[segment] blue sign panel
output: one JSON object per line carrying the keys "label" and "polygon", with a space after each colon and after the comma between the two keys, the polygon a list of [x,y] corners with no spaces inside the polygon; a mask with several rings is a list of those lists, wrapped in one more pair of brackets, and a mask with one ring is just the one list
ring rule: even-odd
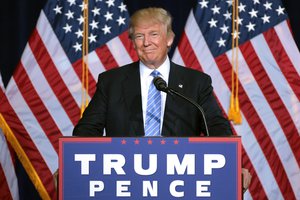
{"label": "blue sign panel", "polygon": [[173,199],[178,198],[191,200],[196,199],[241,199],[241,142],[239,137],[227,138],[170,138],[153,137],[149,138],[60,138],[60,180],[59,184],[60,194],[60,199],[107,199],[111,200],[116,199],[133,199],[137,200],[144,199]]}

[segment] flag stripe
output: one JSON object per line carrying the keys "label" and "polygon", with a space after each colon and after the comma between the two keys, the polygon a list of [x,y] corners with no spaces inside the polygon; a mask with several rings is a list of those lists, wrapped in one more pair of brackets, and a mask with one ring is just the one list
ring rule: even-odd
{"label": "flag stripe", "polygon": [[0,189],[1,187],[0,199],[15,199],[15,200],[19,199],[18,186],[17,178],[15,172],[15,168],[13,163],[11,154],[8,147],[6,139],[0,128],[0,150],[1,154],[0,159]]}
{"label": "flag stripe", "polygon": [[123,45],[126,49],[128,53],[131,58],[132,61],[137,61],[138,59],[138,57],[136,51],[134,49],[132,41],[127,37],[129,37],[128,35],[128,31],[126,31],[124,32],[118,36],[123,44]]}
{"label": "flag stripe", "polygon": [[[52,88],[49,85],[43,73],[40,68],[40,67],[36,61],[34,56],[29,45],[26,45],[23,56],[22,55],[21,62],[24,66],[24,70],[30,75],[29,77],[31,81],[34,86],[36,91],[40,96],[41,99],[44,103],[52,117],[55,122],[64,135],[71,135],[66,131],[66,127],[73,127],[73,125],[69,118],[64,109],[56,109],[61,107],[61,105],[56,96],[53,92]],[[27,89],[22,86],[21,91],[27,91]],[[60,116],[64,118],[60,119],[54,116]],[[16,77],[14,78],[18,78],[20,77]]]}
{"label": "flag stripe", "polygon": [[65,85],[67,85],[71,95],[76,102],[78,107],[80,107],[81,103],[81,90],[78,90],[78,88],[81,88],[81,82],[76,73],[75,70],[69,60],[58,39],[53,31],[53,29],[43,11],[42,11],[39,18],[36,28],[44,44],[46,44],[47,51],[51,58]]}
{"label": "flag stripe", "polygon": [[178,46],[178,50],[181,55],[184,62],[185,66],[187,66],[193,69],[195,69],[201,71],[202,71],[202,68],[196,57],[192,47],[184,31],[182,34],[181,41],[180,41]]}
{"label": "flag stripe", "polygon": [[[298,116],[296,110],[300,111],[300,105],[298,100],[293,91],[290,87],[289,84],[283,75],[276,61],[273,56],[272,52],[270,50],[268,45],[265,40],[263,36],[258,36],[251,41],[258,57],[260,60],[263,66],[273,66],[271,67],[265,67],[265,69],[278,93],[282,99],[284,103],[286,108],[290,114],[291,117],[295,124],[297,124],[297,120],[298,122],[300,117],[299,114]],[[288,93],[289,97],[290,98],[284,98]],[[298,130],[300,129],[298,123]]]}
{"label": "flag stripe", "polygon": [[[275,150],[275,148],[265,126],[262,121],[259,115],[248,96],[241,82],[239,80],[239,91],[240,107],[245,117],[250,124],[257,141],[261,147],[275,178],[283,196],[290,199],[295,199],[295,197],[292,188],[279,157]],[[220,70],[223,75],[227,73],[227,77],[229,77],[229,75],[231,64],[226,56],[221,55],[216,59]],[[229,79],[224,76],[226,82],[229,88],[231,84],[231,78]]]}
{"label": "flag stripe", "polygon": [[295,69],[282,45],[282,44],[277,35],[274,29],[271,29],[267,31],[263,33],[263,34],[276,61],[281,71],[285,77],[285,78],[288,82],[294,93],[297,97],[299,102],[300,100],[300,79],[299,75]]}
{"label": "flag stripe", "polygon": [[126,48],[124,47],[122,42],[119,37],[116,37],[106,43],[107,47],[112,55],[112,56],[115,60],[117,64],[116,66],[122,66],[128,64],[132,62],[132,60],[129,54],[128,53]]}
{"label": "flag stripe", "polygon": [[[10,90],[14,95],[13,100],[10,93],[6,93],[7,97],[4,96],[2,100],[2,105],[6,112],[1,112],[3,116],[6,120],[6,122],[11,129],[17,139],[22,146],[26,150],[25,152],[34,168],[37,175],[38,175],[52,199],[55,199],[54,184],[45,184],[53,180],[52,172],[50,170],[52,165],[56,165],[56,168],[52,167],[53,168],[57,169],[58,162],[57,158],[53,159],[53,155],[57,155],[53,148],[51,144],[48,144],[49,140],[43,139],[45,140],[38,141],[35,139],[39,138],[43,138],[43,134],[39,134],[43,131],[37,131],[34,135],[34,131],[28,132],[32,126],[31,124],[35,124],[39,123],[33,120],[34,116],[30,116],[30,111],[26,113],[26,110],[30,110],[24,102],[25,101],[22,96],[19,92],[13,77],[9,83],[14,89],[14,91]],[[41,155],[40,153],[47,152],[44,150],[43,152],[42,148],[47,149],[49,154]],[[36,175],[28,175],[32,178]],[[26,115],[27,119],[24,117],[18,117]],[[40,144],[36,145],[36,142],[40,142]],[[34,122],[30,123],[27,123],[32,120]],[[23,126],[23,122],[27,122]],[[19,120],[23,118],[23,121]],[[23,160],[23,157],[19,158]],[[46,160],[51,158],[52,160]],[[8,101],[9,98],[10,104]],[[35,184],[37,183],[33,181]]]}
{"label": "flag stripe", "polygon": [[40,37],[36,29],[33,32],[31,37],[29,41],[29,45],[33,51],[33,54],[40,67],[40,68],[48,82],[48,83],[58,99],[61,105],[62,109],[64,109],[66,113],[69,117],[73,124],[74,125],[76,124],[77,120],[77,118],[80,114],[80,110],[70,92],[68,88],[63,81],[62,78],[58,72],[56,67],[53,62],[45,47],[45,46]]}
{"label": "flag stripe", "polygon": [[[276,90],[273,86],[271,81],[269,77],[257,56],[256,56],[254,48],[250,42],[246,42],[246,43],[240,46],[240,48],[253,75],[260,88],[264,94],[264,96],[268,102],[274,113],[283,131],[287,138],[294,155],[299,155],[300,151],[299,143],[297,143],[298,136],[296,127],[291,118],[286,108]],[[283,149],[290,149],[288,145]],[[299,166],[299,159],[298,164]],[[270,130],[272,129],[267,129]],[[293,163],[296,164],[298,163]]]}
{"label": "flag stripe", "polygon": [[94,51],[96,51],[96,53],[101,61],[101,62],[107,71],[108,70],[109,70],[117,67],[118,65],[110,50],[107,45],[104,45]]}
{"label": "flag stripe", "polygon": [[11,190],[11,189],[8,185],[8,181],[4,178],[6,178],[6,171],[4,174],[4,171],[1,164],[2,164],[0,161],[0,189],[1,187],[0,199],[10,200],[15,199],[17,199],[12,197],[13,193]]}
{"label": "flag stripe", "polygon": [[[30,108],[32,112],[35,116],[41,127],[50,141],[57,153],[58,153],[58,137],[56,137],[54,133],[56,133],[61,136],[59,129],[54,121],[51,116],[49,112],[46,108],[43,102],[36,91],[30,80],[29,76],[22,65],[23,64],[20,64],[17,71],[14,76],[15,76],[16,83],[18,87],[18,88],[22,88],[23,85],[26,85],[26,91],[21,91],[24,98],[27,104]],[[40,111],[43,110],[43,112]]]}
{"label": "flag stripe", "polygon": [[290,42],[294,40],[290,29],[288,25],[288,22],[285,21],[276,26],[274,28],[287,54],[293,64],[294,67],[297,72],[298,76],[300,75],[300,61],[299,50],[295,42]]}

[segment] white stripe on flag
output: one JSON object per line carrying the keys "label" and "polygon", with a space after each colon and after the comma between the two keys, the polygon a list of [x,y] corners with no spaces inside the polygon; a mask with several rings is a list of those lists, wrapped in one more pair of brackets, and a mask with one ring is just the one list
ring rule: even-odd
{"label": "white stripe on flag", "polygon": [[[17,177],[16,177],[14,165],[12,161],[10,152],[8,148],[6,140],[3,133],[1,129],[0,130],[0,164],[2,167],[6,181],[7,184],[10,191],[11,196],[14,200],[18,200],[19,198],[19,194]],[[2,193],[5,191],[1,191]]]}
{"label": "white stripe on flag", "polygon": [[50,114],[63,135],[68,136],[71,134],[69,130],[73,128],[73,125],[68,116],[65,112],[64,109],[61,108],[62,106],[55,95],[52,89],[49,85],[34,56],[28,44],[27,44],[21,58],[21,61],[28,76],[40,98],[43,102],[47,109]]}
{"label": "white stripe on flag", "polygon": [[298,76],[300,76],[300,53],[298,47],[297,47],[293,37],[288,26],[287,21],[285,21],[281,23],[274,27],[277,34],[281,41],[283,46],[289,57],[290,58],[293,65],[298,73]]}
{"label": "white stripe on flag", "polygon": [[[262,64],[272,83],[285,105],[285,107],[288,111],[293,121],[297,128],[298,132],[300,131],[300,115],[297,114],[300,113],[300,103],[298,99],[291,88],[289,84],[283,75],[267,44],[263,36],[259,35],[251,40],[251,44],[252,43],[257,55],[259,58]],[[290,98],[284,98],[282,97],[286,97],[287,94]]]}
{"label": "white stripe on flag", "polygon": [[41,13],[36,27],[40,36],[45,44],[49,54],[65,84],[67,85],[69,90],[76,102],[79,108],[81,105],[81,87],[82,89],[81,81],[78,77],[73,67],[65,53],[65,52],[62,47],[51,26],[43,10]]}
{"label": "white stripe on flag", "polygon": [[[297,174],[298,169],[298,165],[293,153],[282,129],[272,109],[269,104],[266,100],[264,95],[257,84],[241,52],[239,50],[239,78],[242,85],[253,106],[253,109],[255,109],[265,127],[268,132],[269,136],[273,143],[277,154],[278,154],[288,176],[290,182],[293,183],[300,179],[300,174]],[[300,190],[300,185],[291,184],[294,191]],[[228,51],[227,56],[230,59],[232,55],[232,51]],[[247,143],[248,141],[247,139],[243,144]],[[260,48],[265,48],[261,46]],[[246,138],[249,136],[247,134]],[[266,50],[263,51],[266,52]]]}
{"label": "white stripe on flag", "polygon": [[132,61],[131,56],[130,58],[129,54],[121,41],[119,37],[115,37],[106,44],[110,51],[116,61],[118,65],[118,66],[122,66],[131,63]]}
{"label": "white stripe on flag", "polygon": [[98,75],[103,72],[106,71],[106,70],[98,56],[94,50],[93,52],[89,53],[88,61],[89,65],[89,69],[96,83],[98,80]]}
{"label": "white stripe on flag", "polygon": [[57,170],[58,166],[58,156],[56,152],[40,125],[31,111],[19,90],[17,85],[13,77],[12,77],[7,88],[6,87],[7,95],[8,100],[9,99],[10,103],[27,132],[30,136],[31,139],[36,146],[51,172],[53,173]]}

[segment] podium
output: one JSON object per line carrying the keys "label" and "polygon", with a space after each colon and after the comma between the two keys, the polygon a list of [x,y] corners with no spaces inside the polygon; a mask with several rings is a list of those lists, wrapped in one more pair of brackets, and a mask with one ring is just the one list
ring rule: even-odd
{"label": "podium", "polygon": [[241,137],[220,137],[174,138],[152,137],[126,138],[110,138],[106,137],[96,138],[88,138],[64,137],[59,139],[59,199],[81,199],[107,199],[111,200],[116,199],[128,199],[132,200],[149,199],[159,199],[166,200],[178,198],[191,200],[196,199],[223,199],[238,200],[242,199],[241,174]]}

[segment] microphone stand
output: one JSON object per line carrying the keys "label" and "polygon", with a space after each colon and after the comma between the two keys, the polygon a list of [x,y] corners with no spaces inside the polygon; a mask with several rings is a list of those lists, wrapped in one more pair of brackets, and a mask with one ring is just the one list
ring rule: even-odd
{"label": "microphone stand", "polygon": [[206,134],[208,137],[209,135],[209,133],[207,125],[206,119],[203,108],[193,100],[192,99],[187,97],[176,91],[170,88],[167,88],[167,93],[169,93],[171,95],[175,94],[176,95],[182,98],[188,102],[196,107],[197,107],[200,112],[202,116],[205,128]]}
{"label": "microphone stand", "polygon": [[209,133],[206,119],[205,114],[203,109],[200,105],[190,98],[187,97],[172,89],[168,87],[167,88],[166,82],[160,77],[158,76],[153,79],[154,86],[155,85],[157,89],[157,90],[165,92],[168,94],[172,95],[176,94],[175,95],[185,100],[197,108],[200,112],[202,116],[205,128],[206,134],[208,136],[210,136]]}

